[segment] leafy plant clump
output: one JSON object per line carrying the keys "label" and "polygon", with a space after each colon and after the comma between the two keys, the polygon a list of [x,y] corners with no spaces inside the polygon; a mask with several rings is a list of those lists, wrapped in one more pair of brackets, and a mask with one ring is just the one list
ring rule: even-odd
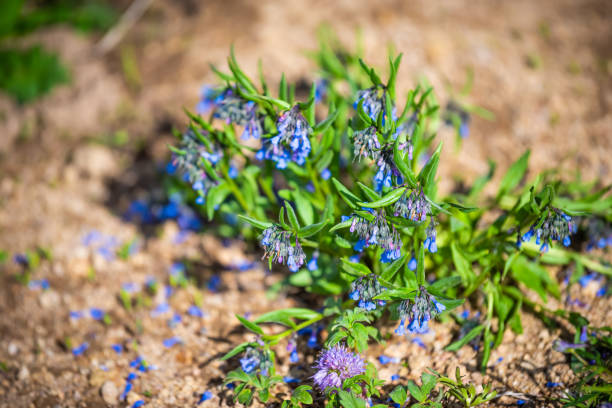
{"label": "leafy plant clump", "polygon": [[[277,374],[275,346],[286,344],[291,363],[299,362],[296,335],[306,333],[313,348],[324,337],[323,351],[318,355],[311,380],[319,400],[328,406],[365,407],[368,400],[405,406],[441,406],[441,401],[452,399],[472,407],[496,397],[489,387],[477,394],[474,386],[436,374],[423,373],[421,388],[411,382],[384,396],[375,367],[362,356],[372,341],[382,342],[390,334],[385,320],[396,320],[395,336],[429,331],[429,322],[462,305],[465,299],[486,312],[448,350],[457,350],[468,343],[480,346],[480,368],[485,371],[492,349],[500,344],[507,329],[522,333],[520,309],[527,307],[543,316],[541,305],[530,300],[523,291],[532,289],[545,302],[548,296],[560,297],[560,287],[545,265],[568,265],[610,275],[612,268],[597,257],[580,252],[594,237],[584,237],[593,216],[608,226],[612,211],[612,199],[607,190],[580,183],[562,184],[551,170],[526,181],[529,151],[510,166],[493,197],[482,193],[494,174],[495,166],[463,191],[442,195],[438,191],[438,167],[443,147],[436,134],[445,123],[457,127],[458,138],[468,136],[469,112],[454,102],[442,113],[432,88],[423,82],[400,97],[395,87],[402,55],[390,55],[386,81],[359,57],[337,46],[324,43],[314,55],[320,77],[304,96],[282,76],[274,94],[261,71],[257,82],[240,69],[233,52],[228,59],[229,73],[214,69],[222,85],[205,88],[186,132],[178,134],[168,171],[179,175],[181,182],[172,186],[217,225],[220,234],[259,242],[270,267],[276,264],[288,270],[285,283],[319,295],[315,305],[273,311],[250,320],[237,316],[244,327],[255,334],[256,340],[240,344],[222,358],[227,360],[240,355],[240,367],[228,373],[226,381],[234,385],[235,400],[248,406],[255,398],[266,404],[272,397],[271,389],[284,378]],[[282,406],[295,407],[313,403],[311,386],[300,386]]]}

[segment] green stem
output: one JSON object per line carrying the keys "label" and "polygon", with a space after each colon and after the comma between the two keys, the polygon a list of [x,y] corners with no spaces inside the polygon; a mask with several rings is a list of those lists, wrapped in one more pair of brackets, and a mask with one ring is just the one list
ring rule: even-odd
{"label": "green stem", "polygon": [[321,320],[324,316],[320,313],[318,316],[304,322],[303,322],[295,327],[274,335],[265,335],[261,337],[265,341],[269,341],[269,345],[274,345],[278,343],[282,339],[296,332]]}
{"label": "green stem", "polygon": [[242,193],[238,187],[232,179],[228,175],[227,169],[226,168],[224,172],[223,170],[224,177],[233,194],[240,205],[243,209],[249,216],[254,216],[250,209]]}

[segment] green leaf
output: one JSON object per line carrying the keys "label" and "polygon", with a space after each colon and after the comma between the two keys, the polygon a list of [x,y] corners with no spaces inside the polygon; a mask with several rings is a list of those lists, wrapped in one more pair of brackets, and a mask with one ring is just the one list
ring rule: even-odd
{"label": "green leaf", "polygon": [[308,385],[300,385],[293,391],[292,395],[292,399],[296,399],[295,400],[305,404],[311,404],[313,403],[313,399],[309,391],[312,390],[312,387]]}
{"label": "green leaf", "polygon": [[420,173],[418,178],[423,188],[424,193],[428,196],[432,196],[432,194],[435,190],[435,179],[436,175],[442,146],[442,142],[441,141],[436,150],[425,166],[422,169]]}
{"label": "green leaf", "polygon": [[351,275],[359,277],[360,276],[365,276],[372,273],[370,269],[366,265],[349,261],[347,259],[341,258],[342,265],[341,266],[344,271]]}
{"label": "green leaf", "polygon": [[445,348],[445,350],[450,351],[456,351],[475,338],[484,330],[485,326],[481,324],[475,327],[462,338],[454,342]]}
{"label": "green leaf", "polygon": [[297,211],[303,221],[306,225],[314,223],[314,211],[312,205],[307,197],[297,189],[292,192],[292,195],[295,201]]}
{"label": "green leaf", "polygon": [[458,286],[462,281],[461,277],[457,276],[451,276],[443,278],[437,280],[432,284],[427,287],[427,290],[433,294],[443,294],[449,289]]}
{"label": "green leaf", "polygon": [[315,134],[324,132],[325,131],[331,126],[336,119],[338,115],[339,110],[336,110],[330,114],[326,119],[321,122],[320,122],[314,126],[313,131]]}
{"label": "green leaf", "polygon": [[429,394],[433,389],[435,386],[437,382],[437,376],[434,375],[429,373],[424,372],[421,375],[422,384],[421,389],[425,395],[429,395]]}
{"label": "green leaf", "polygon": [[505,194],[513,189],[517,186],[524,176],[526,172],[530,153],[528,149],[518,160],[513,163],[507,172],[504,176],[501,182],[497,197],[498,200]]}
{"label": "green leaf", "polygon": [[221,182],[221,183],[211,188],[208,192],[206,196],[206,210],[208,219],[212,220],[214,214],[215,208],[221,204],[231,192],[231,188],[225,182]]}
{"label": "green leaf", "polygon": [[335,225],[331,228],[330,227],[329,233],[335,232],[337,230],[350,227],[352,223],[352,219],[348,219],[350,220],[343,221]]}
{"label": "green leaf", "polygon": [[427,395],[423,393],[419,387],[412,380],[408,380],[407,387],[410,393],[417,401],[422,402],[426,399]]}
{"label": "green leaf", "polygon": [[301,238],[306,238],[314,235],[318,233],[324,229],[327,224],[327,220],[325,220],[318,223],[308,225],[302,228],[298,231],[297,236]]}
{"label": "green leaf", "polygon": [[384,264],[382,273],[380,277],[384,280],[388,282],[393,282],[398,271],[404,264],[408,258],[408,254],[404,254],[403,256],[389,264]]}
{"label": "green leaf", "polygon": [[252,225],[257,228],[262,229],[266,229],[272,226],[273,224],[269,222],[263,221],[258,220],[254,218],[239,214],[238,218]]}
{"label": "green leaf", "polygon": [[285,201],[285,206],[289,222],[295,232],[299,231],[300,227],[300,225],[296,215],[291,204],[289,202]]}
{"label": "green leaf", "polygon": [[293,327],[293,324],[286,324],[292,318],[303,320],[308,320],[316,318],[320,316],[318,312],[305,308],[287,308],[269,312],[262,315],[253,320],[253,323],[259,324],[260,323],[276,323],[288,325]]}
{"label": "green leaf", "polygon": [[350,207],[354,209],[358,209],[360,207],[355,203],[362,201],[349,190],[338,180],[334,177],[331,178],[332,182],[340,195],[343,199]]}
{"label": "green leaf", "polygon": [[393,190],[380,199],[375,201],[369,202],[359,202],[358,205],[369,208],[377,208],[389,206],[399,200],[406,190],[406,187],[400,187]]}
{"label": "green leaf", "polygon": [[244,405],[250,405],[251,401],[253,397],[252,393],[253,391],[249,388],[245,388],[240,391],[240,392],[237,397],[238,402],[239,402]]}
{"label": "green leaf", "polygon": [[362,399],[355,396],[353,393],[342,390],[339,390],[338,393],[340,399],[340,403],[343,408],[366,408],[367,405],[365,400]]}
{"label": "green leaf", "polygon": [[235,314],[236,318],[248,329],[258,334],[263,335],[264,333],[263,331],[259,326],[237,314]]}
{"label": "green leaf", "polygon": [[471,269],[471,264],[466,258],[463,253],[459,248],[457,242],[452,242],[451,247],[452,256],[453,262],[457,271],[460,276],[464,286],[469,286],[473,279],[474,275]]}
{"label": "green leaf", "polygon": [[393,401],[401,406],[403,406],[406,402],[408,398],[407,389],[401,385],[397,385],[389,395],[390,397]]}
{"label": "green leaf", "polygon": [[249,342],[243,342],[227,353],[220,359],[222,360],[226,360],[244,351],[248,347],[254,344],[255,343]]}

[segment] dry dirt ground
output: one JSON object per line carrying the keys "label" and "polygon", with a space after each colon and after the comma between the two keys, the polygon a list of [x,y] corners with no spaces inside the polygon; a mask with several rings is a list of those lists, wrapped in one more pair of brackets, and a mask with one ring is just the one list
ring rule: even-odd
{"label": "dry dirt ground", "polygon": [[[441,161],[443,186],[448,189],[459,171],[468,181],[487,170],[486,158],[497,160],[501,171],[527,148],[531,148],[533,170],[560,165],[568,175],[579,169],[585,177],[611,182],[612,80],[612,3],[605,1],[378,1],[220,1],[155,1],[118,47],[103,57],[93,53],[96,38],[79,36],[64,28],[54,28],[34,37],[61,53],[72,69],[73,82],[32,105],[19,107],[0,95],[0,248],[13,254],[40,247],[51,250],[52,260],[42,261],[33,278],[49,280],[49,290],[31,289],[16,282],[17,265],[6,264],[0,276],[0,360],[6,367],[0,374],[0,407],[102,407],[119,399],[134,359],[141,355],[153,369],[138,373],[124,406],[142,398],[151,407],[195,406],[202,392],[209,390],[215,395],[202,406],[226,406],[229,392],[222,384],[223,373],[236,364],[219,362],[218,356],[249,336],[237,326],[234,314],[259,313],[300,303],[289,291],[270,301],[264,292],[279,276],[267,273],[260,264],[240,273],[232,267],[258,258],[236,242],[221,242],[208,235],[189,234],[178,244],[176,223],[167,222],[150,233],[120,217],[131,199],[159,194],[153,175],[165,156],[171,129],[185,124],[181,108],[195,105],[201,84],[213,80],[208,64],[222,65],[232,42],[246,71],[254,74],[260,58],[270,79],[276,80],[283,70],[291,80],[307,79],[312,66],[304,53],[316,46],[316,29],[327,21],[347,44],[354,44],[356,28],[360,27],[368,61],[382,66],[389,42],[405,55],[399,85],[406,89],[424,74],[436,88],[441,102],[462,85],[470,68],[476,77],[469,100],[494,112],[495,121],[474,120],[470,136],[458,152],[447,148]],[[402,360],[380,368],[384,380],[397,373],[402,383],[417,376],[427,366],[450,374],[457,365],[476,384],[492,381],[496,390],[521,394],[530,406],[555,406],[543,398],[559,396],[573,378],[563,356],[550,348],[559,331],[548,331],[535,317],[524,314],[524,335],[507,334],[501,347],[494,351],[487,377],[476,372],[476,353],[469,346],[454,354],[442,350],[457,333],[452,324],[434,324],[432,333],[422,337],[424,349],[410,339],[390,338],[386,345],[374,347],[368,357],[373,363],[381,352]],[[164,286],[172,262],[183,259],[198,260],[188,271],[200,282],[208,283],[214,274],[222,279],[217,291],[192,286],[176,289],[167,302],[183,319],[171,328],[172,312],[152,317],[151,310],[164,299],[163,287],[152,300],[127,312],[117,296],[125,283],[144,285],[152,277]],[[139,251],[125,259],[107,260],[83,241],[92,230],[121,244],[138,237]],[[612,324],[609,298],[594,298],[595,286],[571,292],[587,305],[579,309],[597,324]],[[291,368],[281,351],[281,373],[302,378],[308,374],[313,352]],[[111,320],[107,323],[90,318],[89,309],[101,308]],[[185,312],[194,303],[200,304],[205,316],[196,318]],[[492,406],[515,405],[516,398],[503,397]],[[162,341],[176,336],[183,342],[166,348]],[[69,348],[89,344],[82,354],[75,357]],[[70,311],[88,311],[81,319],[70,318]],[[115,343],[123,346],[120,355],[110,347]],[[548,389],[546,382],[563,383]]]}

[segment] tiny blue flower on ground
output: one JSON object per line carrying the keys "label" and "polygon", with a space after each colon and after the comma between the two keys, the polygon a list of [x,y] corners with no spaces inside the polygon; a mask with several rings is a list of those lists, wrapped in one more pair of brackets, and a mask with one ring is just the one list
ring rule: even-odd
{"label": "tiny blue flower on ground", "polygon": [[386,301],[378,300],[374,300],[373,298],[381,293],[385,288],[380,284],[376,275],[374,274],[368,274],[370,275],[360,277],[352,282],[349,297],[353,300],[358,301],[358,307],[370,311],[376,309],[377,305],[384,306]]}
{"label": "tiny blue flower on ground", "polygon": [[123,350],[123,346],[120,344],[115,344],[111,345],[111,347],[117,354],[121,354]]}
{"label": "tiny blue flower on ground", "polygon": [[158,317],[170,311],[170,307],[168,303],[164,302],[159,304],[150,312],[151,317]]}
{"label": "tiny blue flower on ground", "polygon": [[428,293],[425,287],[421,286],[413,302],[407,299],[401,302],[398,308],[399,315],[401,320],[399,325],[395,332],[399,335],[404,335],[406,327],[410,333],[425,333],[429,330],[428,321],[447,309],[444,305],[437,301],[434,296]]}
{"label": "tiny blue flower on ground", "polygon": [[286,264],[292,272],[296,272],[305,262],[306,256],[297,238],[295,238],[293,246],[291,242],[291,232],[282,230],[278,226],[274,225],[264,230],[260,238],[260,244],[265,249],[264,258],[268,258],[273,262],[281,264]]}
{"label": "tiny blue flower on ground", "polygon": [[400,379],[400,378],[399,374],[394,374],[392,375],[391,376],[391,381],[396,381]]}
{"label": "tiny blue flower on ground", "polygon": [[131,408],[137,408],[142,407],[145,403],[145,401],[143,400],[138,400],[134,402]]}
{"label": "tiny blue flower on ground", "polygon": [[32,280],[28,282],[28,288],[32,290],[42,289],[44,290],[49,289],[50,285],[47,279],[42,279],[38,280]]}
{"label": "tiny blue flower on ground", "polygon": [[174,345],[182,343],[182,341],[179,337],[173,336],[175,337],[168,338],[164,340],[163,339],[163,343],[164,347],[169,348],[173,347]]}
{"label": "tiny blue flower on ground", "polygon": [[205,392],[201,394],[197,404],[199,405],[200,404],[208,400],[213,398],[213,395],[211,391],[205,391]]}
{"label": "tiny blue flower on ground", "polygon": [[75,356],[79,356],[83,354],[89,347],[89,345],[86,341],[78,346],[72,349],[72,354]]}
{"label": "tiny blue flower on ground", "polygon": [[191,305],[188,309],[187,313],[191,316],[196,317],[202,318],[204,317],[204,313],[203,312],[200,308],[195,305]]}
{"label": "tiny blue flower on ground", "polygon": [[301,381],[297,378],[295,378],[288,376],[284,376],[283,379],[284,382],[288,384],[293,383],[298,383]]}
{"label": "tiny blue flower on ground", "polygon": [[391,363],[399,363],[399,359],[395,357],[391,357],[384,355],[380,355],[378,359],[381,364],[384,365]]}
{"label": "tiny blue flower on ground", "polygon": [[132,383],[128,382],[127,382],[123,391],[120,396],[120,400],[122,401],[126,400],[127,396],[132,389],[133,387]]}
{"label": "tiny blue flower on ground", "polygon": [[138,375],[135,373],[129,373],[126,379],[127,382],[131,382],[138,378]]}
{"label": "tiny blue flower on ground", "polygon": [[322,351],[318,358],[317,363],[314,367],[317,371],[312,378],[316,386],[324,393],[331,387],[341,387],[344,380],[361,374],[365,372],[365,362],[359,355],[348,350],[345,346],[340,345],[336,345],[328,349]]}
{"label": "tiny blue flower on ground", "polygon": [[556,382],[547,382],[546,385],[547,388],[553,388],[558,387],[562,385],[562,383]]}
{"label": "tiny blue flower on ground", "polygon": [[89,312],[90,313],[90,317],[94,319],[95,320],[101,320],[104,318],[105,314],[105,313],[102,309],[96,308],[91,308]]}

